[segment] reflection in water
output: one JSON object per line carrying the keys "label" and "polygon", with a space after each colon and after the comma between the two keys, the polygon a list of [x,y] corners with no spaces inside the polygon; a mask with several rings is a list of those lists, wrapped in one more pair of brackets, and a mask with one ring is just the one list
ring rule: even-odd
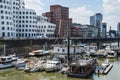
{"label": "reflection in water", "polygon": [[[51,73],[42,72],[30,73],[26,73],[23,71],[19,71],[13,68],[12,69],[0,70],[0,80],[79,80],[81,79],[76,78],[69,78],[65,75],[60,74],[59,72]],[[92,79],[86,79],[85,80],[90,80]],[[84,79],[82,79],[80,80],[84,80]]]}
{"label": "reflection in water", "polygon": [[[113,67],[110,72],[106,75],[99,75],[95,74],[93,75],[93,79],[85,79],[73,78],[69,78],[65,75],[58,73],[60,72],[50,73],[42,72],[30,73],[26,73],[23,71],[16,70],[15,68],[6,69],[2,70],[0,70],[0,80],[119,80],[120,78],[119,73],[120,75],[120,58],[115,58],[117,59],[113,59],[109,61],[113,64]],[[97,59],[101,62],[100,63],[104,61],[106,59]]]}

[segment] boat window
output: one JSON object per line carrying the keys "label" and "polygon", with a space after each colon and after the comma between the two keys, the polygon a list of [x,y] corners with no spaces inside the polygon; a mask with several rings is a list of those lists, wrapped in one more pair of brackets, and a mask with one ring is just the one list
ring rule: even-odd
{"label": "boat window", "polygon": [[1,58],[1,61],[6,61],[6,59],[5,58]]}
{"label": "boat window", "polygon": [[59,48],[58,51],[60,51]]}
{"label": "boat window", "polygon": [[62,49],[62,53],[63,52],[66,50]]}
{"label": "boat window", "polygon": [[60,65],[60,63],[55,64],[58,65]]}
{"label": "boat window", "polygon": [[11,58],[8,58],[8,60],[11,60]]}

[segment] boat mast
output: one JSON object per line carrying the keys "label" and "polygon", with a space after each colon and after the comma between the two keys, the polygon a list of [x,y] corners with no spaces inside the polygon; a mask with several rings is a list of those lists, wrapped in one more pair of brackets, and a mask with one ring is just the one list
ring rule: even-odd
{"label": "boat mast", "polygon": [[67,55],[68,59],[67,57],[68,61],[67,59],[68,63],[69,66],[70,61],[70,40],[68,28],[68,24],[67,26],[67,46],[68,50],[67,48],[68,52]]}
{"label": "boat mast", "polygon": [[4,49],[3,55],[4,54],[5,56],[6,51],[5,47],[6,49],[6,45],[3,45]]}
{"label": "boat mast", "polygon": [[68,66],[70,62],[70,50],[69,52],[70,48],[70,44],[69,41],[70,43],[69,39],[70,39],[68,35],[67,39],[68,45],[67,43],[68,51],[68,57],[67,55],[68,59],[67,57],[68,61]]}

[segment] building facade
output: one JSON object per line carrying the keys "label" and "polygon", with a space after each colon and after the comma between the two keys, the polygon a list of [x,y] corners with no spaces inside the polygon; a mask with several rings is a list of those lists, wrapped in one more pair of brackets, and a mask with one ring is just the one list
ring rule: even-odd
{"label": "building facade", "polygon": [[63,7],[60,5],[51,5],[50,8],[50,12],[43,13],[42,15],[46,17],[48,17],[50,22],[56,24],[55,35],[56,36],[60,36],[61,37],[66,35],[66,31],[70,36],[70,31],[72,23],[72,19],[70,18],[69,17],[69,8],[67,7]]}
{"label": "building facade", "polygon": [[90,25],[82,25],[82,27],[80,27],[80,37],[85,38],[96,38],[97,36],[98,30],[99,29],[95,27]]}
{"label": "building facade", "polygon": [[36,34],[36,19],[34,18],[36,15],[35,11],[31,9],[25,9],[25,5],[24,0],[0,0],[0,21],[1,19],[0,24],[0,37],[3,38],[18,38],[23,37],[21,38],[30,37],[34,37]]}
{"label": "building facade", "polygon": [[120,37],[120,21],[117,25],[117,36]]}
{"label": "building facade", "polygon": [[96,14],[90,17],[90,25],[96,26],[98,29],[98,37],[101,37],[102,35],[102,29],[103,31],[102,26],[103,15],[100,13],[96,13]]}
{"label": "building facade", "polygon": [[107,23],[102,23],[102,37],[107,37]]}
{"label": "building facade", "polygon": [[36,17],[37,21],[37,38],[41,38],[44,37],[42,38],[49,37],[55,37],[54,33],[55,31],[56,25],[49,22],[48,23],[48,19],[46,17],[40,16],[38,16]]}

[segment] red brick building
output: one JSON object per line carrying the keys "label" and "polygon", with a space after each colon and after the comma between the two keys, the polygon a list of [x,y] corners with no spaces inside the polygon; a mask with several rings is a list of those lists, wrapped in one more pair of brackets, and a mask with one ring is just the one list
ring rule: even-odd
{"label": "red brick building", "polygon": [[70,36],[70,33],[71,29],[70,31],[72,24],[72,20],[73,19],[69,18],[69,8],[67,7],[63,7],[60,5],[51,5],[50,8],[50,12],[43,13],[42,15],[49,18],[49,22],[56,24],[55,36],[61,36],[62,37],[68,34],[65,34],[68,32]]}

